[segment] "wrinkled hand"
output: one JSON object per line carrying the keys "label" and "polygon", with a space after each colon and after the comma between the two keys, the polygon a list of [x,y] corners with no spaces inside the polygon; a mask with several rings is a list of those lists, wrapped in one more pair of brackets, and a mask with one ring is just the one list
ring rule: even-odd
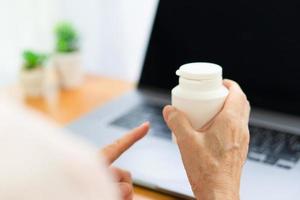
{"label": "wrinkled hand", "polygon": [[[139,140],[145,136],[149,129],[149,123],[147,122],[134,129],[130,132],[124,136],[113,143],[103,148],[101,151],[102,154],[107,161],[109,165],[110,165],[128,149],[135,143]],[[132,180],[130,172],[114,167],[110,167],[110,169],[114,176],[120,190],[123,199],[126,200],[132,200],[133,198],[133,189]]]}
{"label": "wrinkled hand", "polygon": [[232,81],[227,80],[223,83],[230,91],[223,108],[217,116],[200,130],[194,130],[186,117],[182,112],[171,106],[166,106],[163,111],[164,119],[171,130],[175,134],[187,175],[193,191],[197,199],[205,200],[210,199],[235,200],[239,200],[240,179],[243,166],[247,156],[249,140],[249,132],[248,127],[250,108],[248,100],[238,84]]}

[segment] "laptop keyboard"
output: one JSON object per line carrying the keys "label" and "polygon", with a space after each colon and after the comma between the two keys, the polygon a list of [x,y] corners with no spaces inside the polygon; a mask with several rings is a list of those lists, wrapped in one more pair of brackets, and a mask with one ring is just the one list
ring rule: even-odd
{"label": "laptop keyboard", "polygon": [[169,139],[171,139],[171,133],[169,129],[164,122],[163,115],[162,117],[162,112],[163,106],[161,105],[146,104],[142,104],[137,106],[124,115],[112,122],[111,124],[117,126],[130,129],[137,127],[137,126],[146,121],[148,121],[151,123],[151,127],[150,134]]}
{"label": "laptop keyboard", "polygon": [[[290,169],[297,163],[300,158],[300,136],[294,135],[289,133],[265,128],[257,126],[249,125],[250,133],[250,146],[248,155],[248,159],[254,161],[259,162],[263,164],[275,166],[285,169]],[[165,124],[162,116],[162,112],[163,106],[144,103],[137,106],[124,115],[123,115],[112,122],[111,125],[118,126],[124,128],[131,129],[148,120],[151,124],[151,129],[150,134],[160,137],[164,138],[171,139],[171,132]]]}
{"label": "laptop keyboard", "polygon": [[298,161],[300,157],[300,136],[288,133],[256,126],[249,125],[251,137],[250,138],[250,146],[249,150],[248,159],[260,162],[266,164],[271,165],[275,165],[279,167],[287,169],[291,169]]}

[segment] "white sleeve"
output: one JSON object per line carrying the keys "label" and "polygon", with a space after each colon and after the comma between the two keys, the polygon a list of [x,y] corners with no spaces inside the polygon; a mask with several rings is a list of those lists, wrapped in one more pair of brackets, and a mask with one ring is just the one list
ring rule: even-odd
{"label": "white sleeve", "polygon": [[12,104],[5,100],[0,99],[0,199],[19,200],[72,200],[116,200],[120,199],[119,192],[113,183],[112,178],[102,160],[96,149],[70,134],[63,131],[60,128],[44,119],[36,113],[32,113],[21,106]]}

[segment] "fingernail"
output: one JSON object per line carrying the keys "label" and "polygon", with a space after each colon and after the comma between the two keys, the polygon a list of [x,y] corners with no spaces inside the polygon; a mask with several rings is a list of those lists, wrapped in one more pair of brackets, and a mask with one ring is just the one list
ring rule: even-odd
{"label": "fingernail", "polygon": [[150,126],[150,122],[148,121],[147,121],[143,123],[139,126],[141,127],[146,126]]}

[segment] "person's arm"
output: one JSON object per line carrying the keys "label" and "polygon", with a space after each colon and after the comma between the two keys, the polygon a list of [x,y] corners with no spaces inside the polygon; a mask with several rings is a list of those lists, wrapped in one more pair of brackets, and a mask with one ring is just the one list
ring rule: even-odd
{"label": "person's arm", "polygon": [[240,181],[242,169],[247,156],[249,140],[249,134],[248,125],[250,109],[249,103],[245,95],[237,83],[228,80],[223,83],[229,90],[229,95],[221,112],[201,130],[194,130],[184,114],[172,106],[166,106],[163,111],[164,119],[171,130],[175,134],[187,175],[193,191],[197,199],[204,200],[213,200],[217,199],[226,200],[239,200]]}

